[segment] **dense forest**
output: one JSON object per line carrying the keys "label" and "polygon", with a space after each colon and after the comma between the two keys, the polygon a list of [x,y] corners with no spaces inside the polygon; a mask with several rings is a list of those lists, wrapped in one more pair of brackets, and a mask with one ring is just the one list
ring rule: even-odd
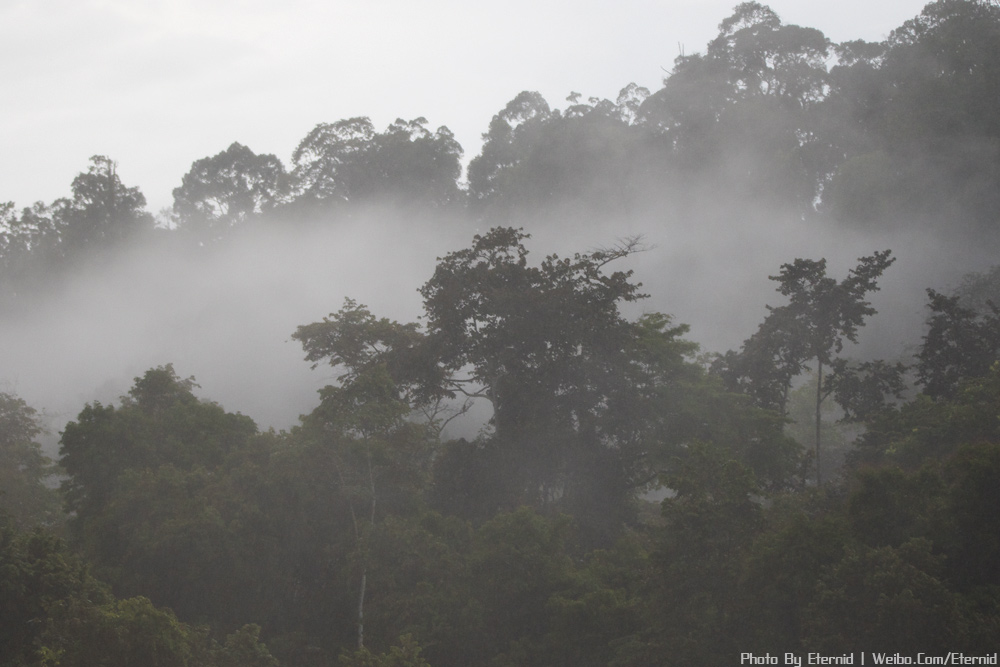
{"label": "dense forest", "polygon": [[[127,257],[155,258],[167,281],[252,240],[330,234],[388,217],[417,237],[456,239],[413,285],[396,276],[399,291],[419,290],[420,316],[399,321],[334,288],[324,309],[284,333],[325,384],[293,427],[278,430],[202,396],[194,372],[167,357],[139,375],[120,399],[87,401],[58,428],[58,453],[45,451],[45,405],[30,405],[13,390],[0,392],[0,667],[79,665],[193,667],[724,665],[783,655],[996,656],[1000,616],[1000,267],[958,267],[960,283],[918,285],[921,325],[904,339],[858,343],[868,324],[890,316],[874,296],[906,262],[892,241],[939,243],[990,256],[1000,243],[1000,6],[980,0],[936,0],[880,42],[831,43],[820,30],[787,24],[757,1],[739,4],[702,53],[680,56],[655,93],[629,83],[615,101],[570,94],[561,110],[529,90],[516,95],[488,124],[480,153],[468,161],[449,129],[402,118],[381,131],[365,117],[319,123],[294,149],[290,165],[236,142],[217,155],[196,159],[173,193],[173,209],[152,214],[140,189],[124,184],[113,158],[95,155],[66,198],[30,205],[0,204],[0,324],[23,323],[86,277]],[[618,233],[677,224],[714,235],[754,234],[780,254],[785,230],[871,241],[850,263],[790,255],[770,267],[771,298],[734,350],[707,350],[684,322],[644,305],[655,301],[629,264],[651,251],[644,237]],[[537,236],[574,235],[596,229],[606,244],[538,254]],[[712,304],[694,283],[671,286]],[[91,292],[78,308],[99,308],[100,294]],[[267,396],[270,378],[262,371],[255,382]]]}

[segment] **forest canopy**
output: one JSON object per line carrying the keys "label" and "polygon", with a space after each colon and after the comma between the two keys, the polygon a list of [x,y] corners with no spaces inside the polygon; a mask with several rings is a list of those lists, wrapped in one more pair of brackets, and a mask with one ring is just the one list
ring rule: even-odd
{"label": "forest canopy", "polygon": [[[0,325],[29,322],[39,307],[69,292],[96,310],[103,294],[86,291],[92,271],[153,249],[167,282],[192,271],[194,256],[224,268],[193,279],[225,318],[247,316],[225,299],[233,265],[249,275],[282,255],[267,244],[324,226],[352,252],[348,231],[379,216],[409,225],[427,246],[437,239],[419,225],[446,227],[461,243],[441,250],[412,284],[386,249],[354,260],[381,266],[399,291],[419,294],[419,313],[405,317],[342,290],[365,283],[309,285],[327,300],[281,334],[323,385],[292,427],[279,431],[218,403],[199,386],[182,352],[141,371],[117,400],[88,395],[55,433],[44,405],[29,405],[11,385],[0,397],[0,665],[306,666],[548,665],[721,665],[751,654],[994,655],[1000,622],[1000,424],[1000,271],[970,272],[958,286],[920,284],[920,305],[876,301],[878,289],[916,274],[888,242],[922,234],[988,253],[1000,239],[1000,132],[995,105],[1000,74],[1000,7],[988,1],[937,0],[878,43],[832,43],[819,29],[785,24],[771,8],[753,1],[737,5],[702,53],[678,56],[658,91],[627,84],[614,101],[571,93],[561,109],[531,90],[516,94],[485,127],[482,150],[468,161],[451,131],[419,117],[377,128],[368,117],[321,121],[293,148],[289,164],[240,143],[194,161],[173,192],[173,208],[154,216],[109,156],[97,155],[56,202],[0,206]],[[756,277],[776,288],[766,304],[729,303],[758,319],[736,350],[706,350],[683,320],[658,309],[634,269],[653,250],[643,237],[620,235],[625,222],[691,231],[711,217],[740,245],[753,234],[783,253],[780,218],[810,233],[863,239],[867,246],[848,265],[822,256],[787,256]],[[854,345],[894,309],[913,306],[925,315],[908,348]],[[325,247],[290,260],[287,272],[345,256]],[[258,358],[248,381],[278,402],[269,367]],[[185,322],[163,332],[129,328],[128,313],[117,313],[113,325],[136,335],[177,336]],[[243,334],[272,314],[263,288]],[[539,236],[554,231],[570,249],[539,252]],[[68,315],[38,345],[78,333]],[[576,234],[595,225],[606,244],[587,247]],[[712,289],[691,278],[670,287],[677,292]],[[718,266],[719,281],[733,278],[732,267]],[[157,309],[172,305],[142,294]]]}

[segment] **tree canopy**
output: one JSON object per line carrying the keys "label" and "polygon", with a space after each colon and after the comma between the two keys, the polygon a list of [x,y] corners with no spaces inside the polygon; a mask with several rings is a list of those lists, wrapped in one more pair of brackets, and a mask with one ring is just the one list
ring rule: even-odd
{"label": "tree canopy", "polygon": [[[599,230],[648,229],[652,238],[707,228],[706,242],[740,244],[752,236],[781,253],[789,229],[809,241],[906,238],[900,263],[913,262],[913,249],[946,241],[987,255],[997,241],[999,10],[994,2],[938,0],[879,42],[833,43],[818,29],[787,24],[757,1],[738,4],[702,53],[680,53],[658,90],[628,83],[613,101],[572,92],[555,105],[537,92],[521,91],[492,116],[463,181],[462,148],[448,127],[399,118],[380,131],[367,116],[320,122],[291,150],[288,164],[228,138],[229,148],[195,161],[174,191],[174,207],[155,220],[127,181],[130,166],[96,155],[58,200],[22,206],[0,203],[0,324],[16,327],[47,302],[44,291],[93,274],[103,262],[130,270],[130,248],[154,247],[176,281],[192,252],[229,271],[227,250],[243,242],[287,237],[313,225],[365,234],[364,223],[392,218],[423,242],[442,227],[471,239],[426,266],[421,317],[398,322],[349,297],[288,333],[329,380],[293,427],[278,433],[201,396],[201,388],[167,362],[139,374],[119,401],[86,403],[61,431],[58,465],[42,453],[44,407],[0,391],[0,665],[732,665],[745,653],[992,654],[1000,627],[1000,268],[929,290],[925,323],[887,360],[851,346],[876,313],[870,298],[896,259],[887,249],[860,258],[840,278],[825,261],[789,254],[772,279],[782,300],[766,310],[741,347],[721,355],[702,353],[685,323],[643,307],[647,291],[631,269],[664,272],[638,236],[570,254],[533,255],[532,244],[561,232],[560,248]],[[704,262],[712,281],[678,271],[669,299],[689,290],[698,309],[710,302],[706,291],[735,274]],[[93,305],[105,297],[82,280],[73,308],[106,313]],[[265,363],[255,369],[252,389],[279,398]],[[384,258],[357,256],[405,285],[404,274]],[[247,265],[273,258],[270,246],[247,242]],[[53,337],[76,335],[63,308],[54,314]],[[344,286],[336,281],[305,287],[337,301]],[[333,262],[325,246],[292,262]],[[279,313],[252,307],[251,328]],[[69,382],[70,371],[51,364],[51,382]],[[881,310],[912,310],[922,304],[890,303]],[[164,308],[154,289],[139,296]]]}

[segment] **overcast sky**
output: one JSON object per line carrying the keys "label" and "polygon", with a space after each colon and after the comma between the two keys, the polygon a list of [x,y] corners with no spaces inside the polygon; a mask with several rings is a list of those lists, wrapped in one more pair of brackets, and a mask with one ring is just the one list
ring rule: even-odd
{"label": "overcast sky", "polygon": [[[173,203],[171,193],[195,160],[218,153],[237,140],[258,153],[274,153],[288,165],[294,146],[317,124],[365,114],[381,129],[397,118],[426,117],[431,127],[448,125],[466,150],[466,160],[477,154],[489,119],[521,90],[537,90],[559,108],[570,91],[612,99],[631,80],[655,91],[681,48],[688,54],[702,50],[737,3],[733,0],[621,0],[617,2],[532,0],[480,3],[467,0],[366,0],[353,3],[303,0],[0,0],[0,200],[24,205],[68,195],[73,176],[86,169],[90,155],[104,154],[118,161],[120,178],[129,186],[139,185],[154,212]],[[818,28],[836,43],[852,39],[879,40],[923,8],[924,0],[775,0],[769,4],[786,23]]]}

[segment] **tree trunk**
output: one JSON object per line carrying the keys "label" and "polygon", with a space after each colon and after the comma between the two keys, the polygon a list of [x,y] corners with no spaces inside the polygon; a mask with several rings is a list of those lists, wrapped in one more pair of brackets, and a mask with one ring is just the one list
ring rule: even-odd
{"label": "tree trunk", "polygon": [[[359,546],[362,550],[361,554],[363,562],[360,584],[360,589],[358,605],[358,650],[362,649],[364,645],[364,606],[366,589],[367,567],[367,545],[363,543],[359,535]],[[365,435],[365,447],[371,497],[369,523],[369,531],[374,530],[377,497],[372,465],[370,445]]]}
{"label": "tree trunk", "polygon": [[822,482],[821,469],[821,460],[820,456],[821,448],[821,411],[822,393],[823,365],[821,360],[817,358],[817,386],[815,410],[815,447],[816,465],[817,487],[821,486]]}
{"label": "tree trunk", "polygon": [[358,606],[357,635],[357,647],[360,651],[364,646],[364,605],[366,584],[367,566],[365,566],[361,574],[359,600]]}

